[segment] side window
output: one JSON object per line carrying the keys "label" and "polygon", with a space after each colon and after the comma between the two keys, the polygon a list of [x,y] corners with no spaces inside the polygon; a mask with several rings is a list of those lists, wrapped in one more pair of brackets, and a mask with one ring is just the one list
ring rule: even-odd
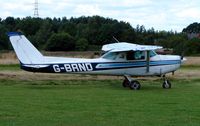
{"label": "side window", "polygon": [[145,52],[143,51],[136,51],[135,54],[135,59],[137,60],[141,60],[145,59]]}
{"label": "side window", "polygon": [[127,52],[127,60],[144,60],[145,58],[145,51],[131,51]]}
{"label": "side window", "polygon": [[116,56],[116,60],[126,60],[126,56],[125,53],[119,53],[117,57]]}

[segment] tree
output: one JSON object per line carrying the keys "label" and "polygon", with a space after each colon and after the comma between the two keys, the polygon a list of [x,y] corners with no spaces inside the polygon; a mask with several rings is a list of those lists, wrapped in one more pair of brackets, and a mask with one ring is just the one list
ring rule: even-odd
{"label": "tree", "polygon": [[75,45],[76,50],[81,51],[86,51],[88,47],[88,43],[87,39],[83,38],[80,39],[76,41],[76,47]]}
{"label": "tree", "polygon": [[178,34],[180,35],[175,35],[169,36],[166,38],[159,41],[160,45],[164,47],[165,48],[171,48],[173,49],[173,53],[175,54],[182,55],[185,51],[187,47],[186,45],[187,41],[187,39],[185,35],[183,34]]}
{"label": "tree", "polygon": [[[0,49],[10,49],[10,45],[8,41],[8,37],[6,36],[6,32],[11,31],[22,31],[27,37],[36,47],[40,49],[44,49],[53,51],[57,51],[78,50],[90,50],[99,49],[102,45],[107,44],[113,42],[113,36],[120,41],[125,41],[134,43],[138,44],[142,44],[153,45],[153,44],[160,45],[166,48],[173,48],[176,54],[180,54],[182,50],[186,47],[188,56],[190,52],[193,54],[198,53],[197,47],[193,45],[198,45],[198,39],[189,41],[182,33],[178,33],[171,31],[157,31],[153,28],[147,29],[142,25],[137,25],[135,29],[128,23],[123,21],[119,21],[114,19],[101,17],[102,16],[90,16],[88,17],[84,16],[76,18],[73,17],[69,19],[65,17],[61,18],[36,18],[30,17],[20,18],[8,17],[5,19],[0,19]],[[189,33],[193,32],[200,33],[200,23],[195,22],[191,24],[187,27],[183,29],[183,32]],[[68,33],[68,35],[63,35],[64,33]]]}
{"label": "tree", "polygon": [[36,32],[34,39],[35,37],[35,41],[38,46],[40,49],[44,49],[44,45],[46,44],[48,40],[51,36],[53,32],[52,31],[52,25],[48,20],[44,20],[46,21],[43,21],[43,23],[41,27],[37,32],[37,34]]}
{"label": "tree", "polygon": [[9,48],[10,43],[8,43],[8,38],[6,34],[6,32],[8,32],[5,26],[4,26],[0,24],[0,50],[8,50]]}
{"label": "tree", "polygon": [[52,51],[70,51],[75,49],[75,45],[74,38],[70,35],[67,33],[54,33],[49,39],[45,45],[45,50]]}
{"label": "tree", "polygon": [[125,41],[135,43],[136,41],[136,35],[134,29],[126,29],[128,30],[124,30],[122,33],[122,40]]}
{"label": "tree", "polygon": [[42,24],[42,20],[44,19],[39,18],[25,17],[27,18],[23,18],[16,26],[16,30],[20,30],[24,32],[26,36],[27,35],[35,35],[36,33],[40,28]]}
{"label": "tree", "polygon": [[182,32],[189,33],[200,33],[200,23],[195,22],[191,24],[182,30],[184,31]]}
{"label": "tree", "polygon": [[186,46],[188,48],[185,48],[185,54],[188,55],[200,54],[200,39],[196,38],[194,38],[192,39],[187,41]]}
{"label": "tree", "polygon": [[66,32],[70,34],[71,35],[75,36],[76,34],[76,25],[75,24],[71,22],[66,21],[64,22],[63,23],[60,27],[59,30],[59,32]]}
{"label": "tree", "polygon": [[7,17],[4,21],[4,23],[6,27],[9,31],[13,31],[15,27],[16,23],[14,18],[12,17]]}

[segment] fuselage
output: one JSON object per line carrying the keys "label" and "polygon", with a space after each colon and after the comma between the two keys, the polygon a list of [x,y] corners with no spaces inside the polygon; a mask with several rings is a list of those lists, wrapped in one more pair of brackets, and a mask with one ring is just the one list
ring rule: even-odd
{"label": "fuselage", "polygon": [[93,74],[114,75],[121,75],[142,76],[163,75],[165,75],[164,74],[176,71],[180,66],[181,64],[181,60],[180,56],[170,55],[156,55],[150,58],[149,66],[149,70],[148,72],[146,71],[147,67],[147,62],[144,58],[144,60],[134,60],[114,59],[116,60],[111,59],[107,59],[103,57],[98,58],[94,59],[72,58],[52,57],[44,57],[43,62],[44,63],[38,64],[21,64],[21,68],[27,71],[35,72],[56,73],[72,73],[89,74]]}

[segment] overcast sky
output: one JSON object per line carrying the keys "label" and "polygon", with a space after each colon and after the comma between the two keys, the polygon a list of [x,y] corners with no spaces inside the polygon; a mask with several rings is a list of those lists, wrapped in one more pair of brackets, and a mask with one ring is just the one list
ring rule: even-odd
{"label": "overcast sky", "polygon": [[[200,22],[200,0],[38,0],[39,4],[39,16],[43,18],[48,17],[64,17],[71,18],[69,17],[89,16],[98,15],[128,22],[135,28],[137,24],[144,25],[147,29],[152,27],[156,30],[164,30],[169,31],[171,30],[180,32],[184,28],[190,24],[194,22]],[[34,0],[19,0],[0,0],[0,17],[4,19],[9,16],[19,17],[33,16],[34,12]]]}

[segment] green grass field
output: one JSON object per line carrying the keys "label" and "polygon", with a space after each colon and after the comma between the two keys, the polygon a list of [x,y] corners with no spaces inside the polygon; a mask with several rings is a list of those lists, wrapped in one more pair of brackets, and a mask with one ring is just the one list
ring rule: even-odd
{"label": "green grass field", "polygon": [[0,71],[12,70],[13,71],[20,70],[20,65],[18,64],[11,64],[7,65],[3,64],[5,65],[0,64]]}
{"label": "green grass field", "polygon": [[[7,79],[0,78],[0,125],[3,126],[95,126],[93,125],[102,126],[128,126],[126,125],[135,126],[142,126],[146,125],[151,126],[159,125],[164,126],[200,126],[200,79],[192,79],[188,80],[184,79],[172,79],[173,86],[172,89],[162,89],[161,86],[162,81],[160,79],[152,80],[141,80],[142,88],[138,91],[133,91],[121,86],[121,80],[64,80],[27,80],[11,78],[11,79],[5,78]],[[1,71],[11,70],[18,71],[17,66],[13,65],[14,66],[0,67]],[[185,67],[184,70],[188,68]]]}

